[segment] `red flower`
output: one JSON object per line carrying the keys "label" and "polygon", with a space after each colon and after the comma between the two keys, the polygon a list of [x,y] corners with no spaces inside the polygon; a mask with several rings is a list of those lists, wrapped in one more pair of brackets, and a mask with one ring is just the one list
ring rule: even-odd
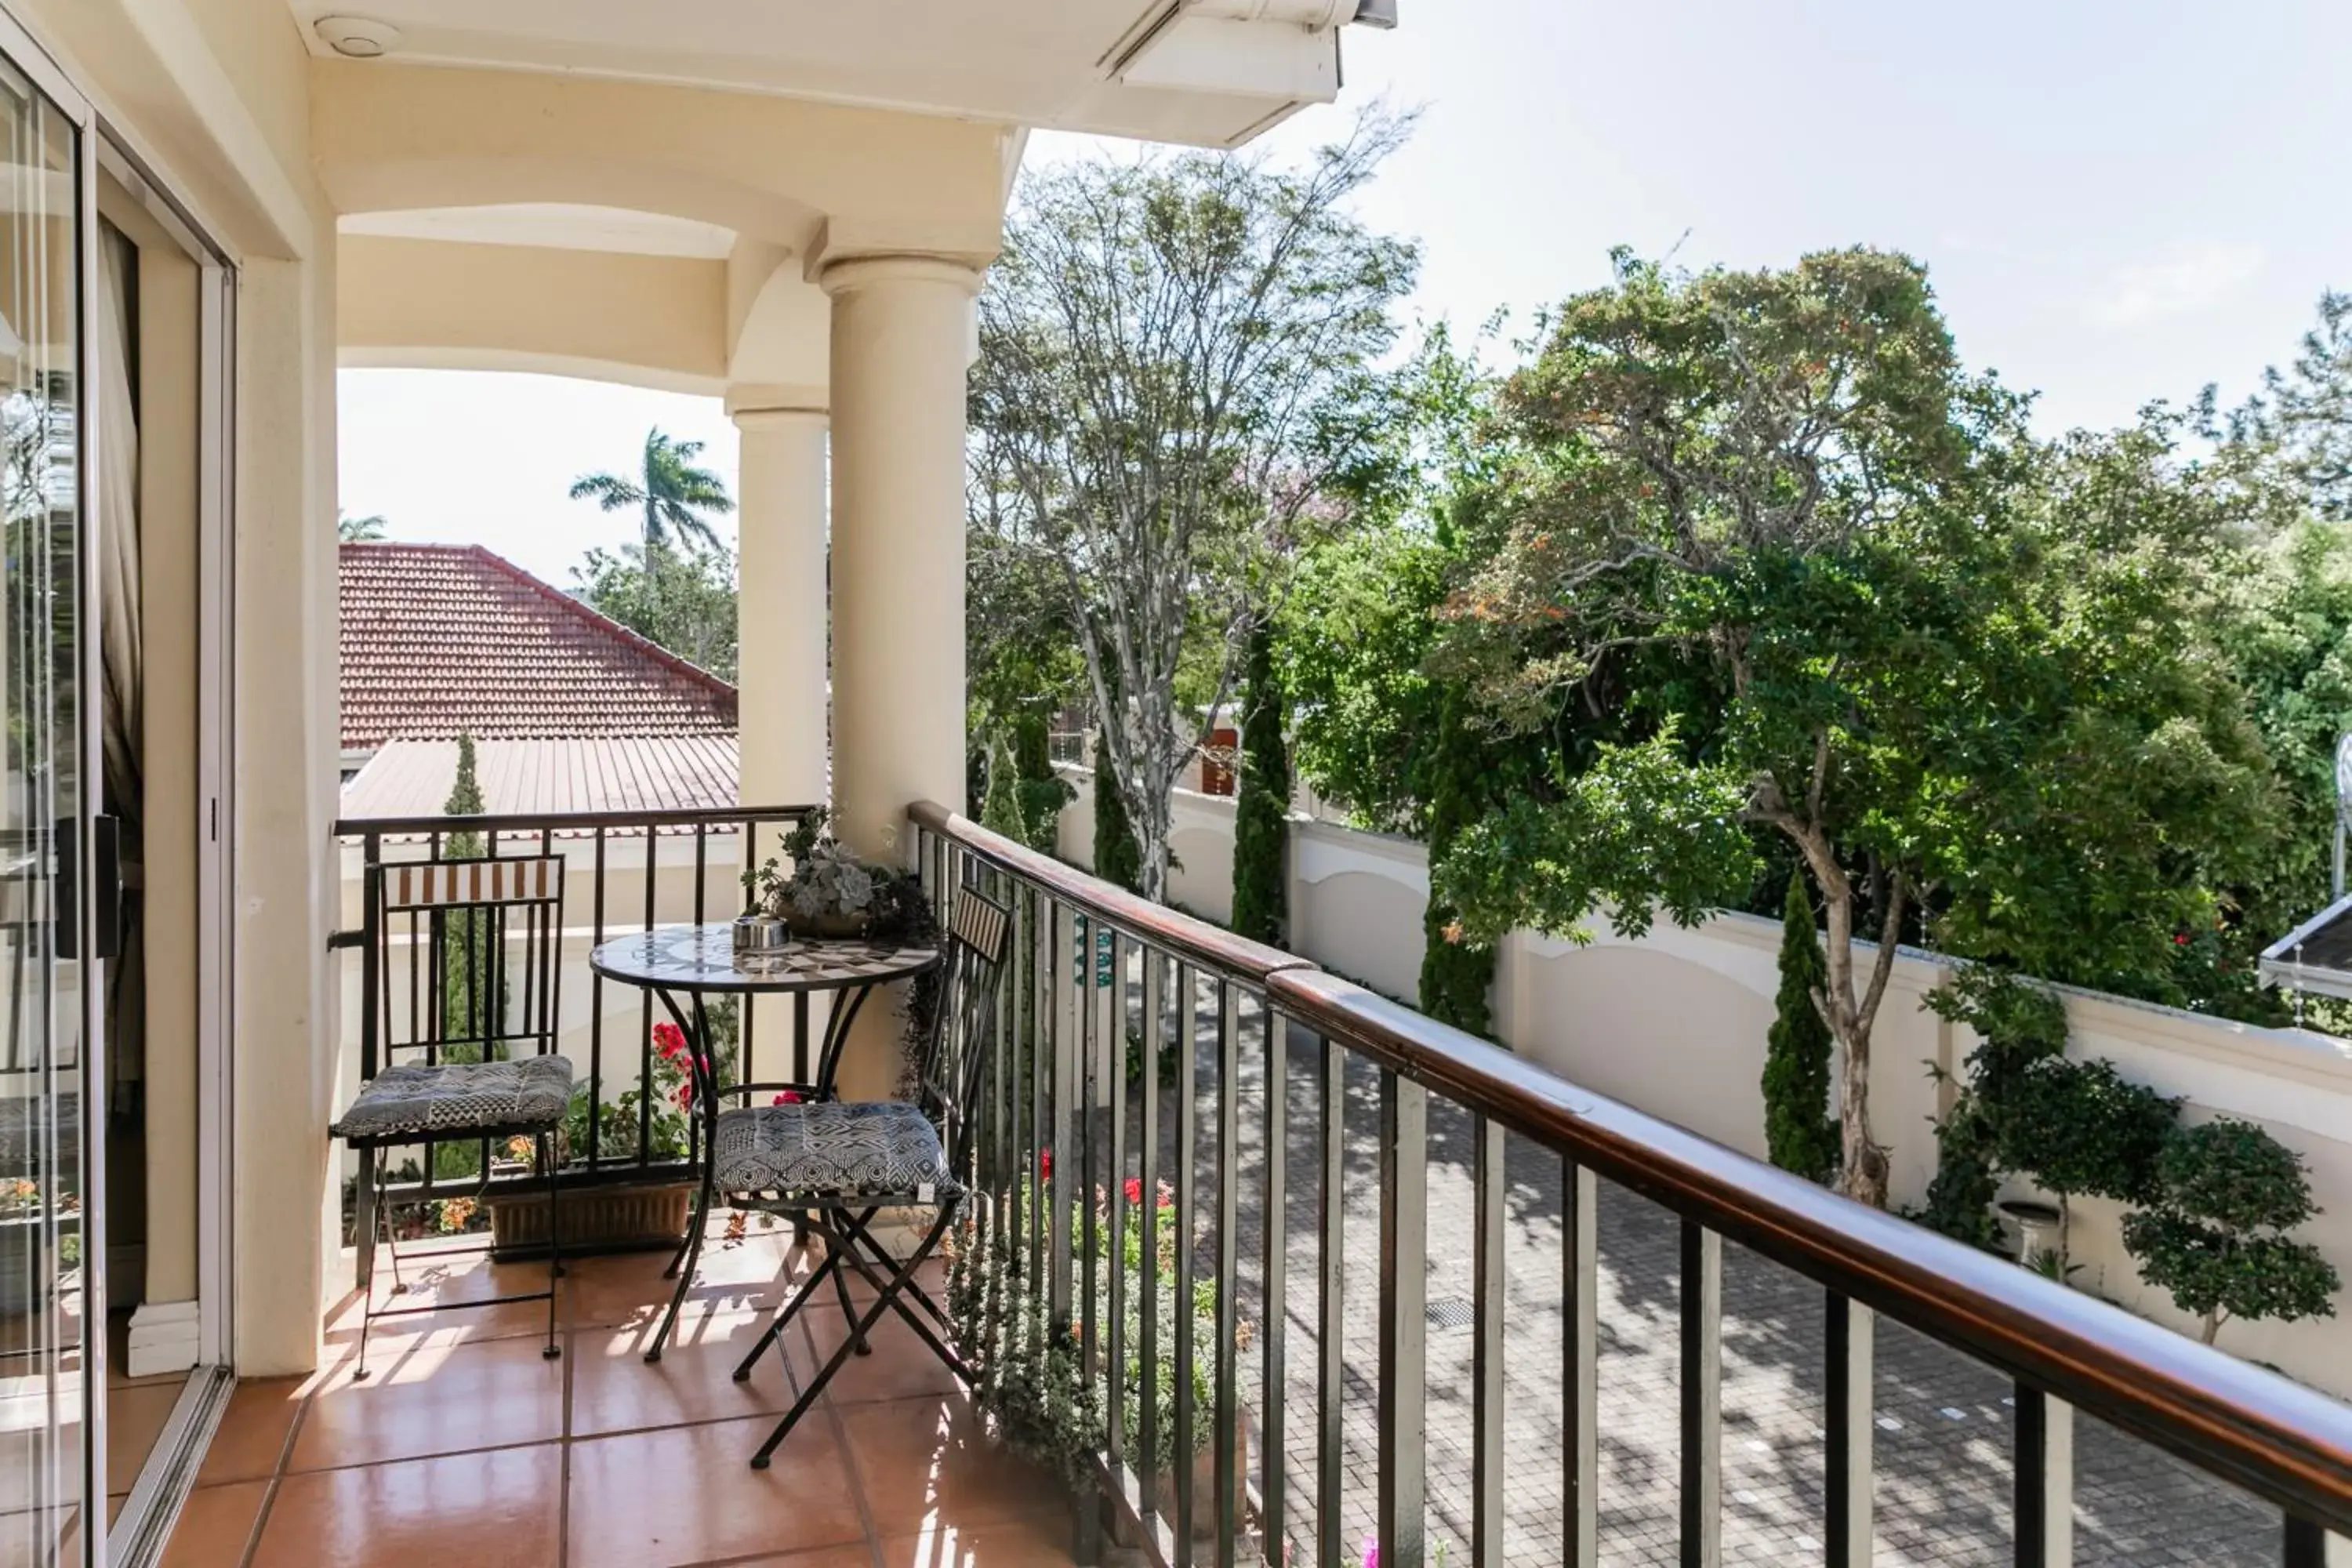
{"label": "red flower", "polygon": [[771,1104],[778,1106],[802,1103],[802,1098],[796,1091],[785,1090],[775,1095]]}
{"label": "red flower", "polygon": [[2176,945],[2186,946],[2189,944],[2191,939],[2188,933],[2177,933],[2174,939]]}
{"label": "red flower", "polygon": [[1132,1205],[1140,1203],[1142,1193],[1142,1184],[1140,1179],[1136,1177],[1129,1177],[1124,1184],[1124,1194],[1127,1202]]}
{"label": "red flower", "polygon": [[1039,1161],[1039,1173],[1042,1178],[1050,1180],[1052,1176],[1053,1157],[1051,1149],[1041,1151]]}
{"label": "red flower", "polygon": [[680,1082],[674,1098],[677,1104],[682,1109],[691,1109],[694,1098],[694,1087],[692,1079]]}
{"label": "red flower", "polygon": [[661,1023],[655,1026],[652,1032],[656,1048],[664,1058],[676,1061],[687,1053],[687,1042],[681,1030],[673,1023]]}

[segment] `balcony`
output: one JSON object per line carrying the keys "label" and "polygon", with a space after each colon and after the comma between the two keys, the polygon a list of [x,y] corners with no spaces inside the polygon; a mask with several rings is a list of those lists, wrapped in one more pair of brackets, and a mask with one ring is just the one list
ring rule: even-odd
{"label": "balcony", "polygon": [[[731,1353],[808,1262],[783,1229],[716,1220],[675,1349],[656,1367],[640,1358],[665,1291],[658,1253],[583,1258],[561,1289],[563,1359],[539,1359],[540,1304],[411,1319],[377,1337],[379,1376],[353,1383],[352,1299],[333,1317],[318,1374],[242,1388],[180,1531],[182,1543],[256,1540],[252,1563],[412,1560],[418,1549],[509,1542],[517,1563],[847,1563],[1270,1562],[1454,1563],[1999,1562],[2332,1565],[2352,1519],[2352,1408],[2086,1297],[1841,1198],[1572,1084],[1284,954],[1138,900],[925,805],[907,839],[928,888],[981,887],[1014,908],[1016,960],[991,1026],[971,1246],[996,1239],[1015,1263],[1001,1279],[1066,1341],[1104,1409],[1076,1489],[993,1441],[973,1401],[894,1322],[760,1475],[744,1461],[842,1321],[827,1308],[747,1385],[730,1382]],[[656,921],[726,917],[726,876],[759,818],[710,822],[479,820],[492,853],[534,853],[574,832],[586,941]],[[619,1013],[583,978],[567,1044],[609,1101],[647,1071],[634,996]],[[530,1288],[539,1266],[447,1259],[417,1277],[425,1303]],[[683,1172],[641,1148],[572,1154],[575,1186]],[[745,1050],[805,1048],[807,1022],[750,1013]],[[1186,1243],[1111,1266],[1152,1210]],[[343,824],[369,858],[397,857],[401,824]],[[630,899],[598,894],[626,866]]]}
{"label": "balcony", "polygon": [[[944,1372],[903,1329],[877,1329],[873,1357],[854,1363],[765,1473],[743,1462],[843,1325],[837,1308],[813,1309],[808,1328],[747,1384],[730,1380],[732,1364],[796,1270],[784,1236],[758,1228],[730,1237],[721,1220],[709,1242],[690,1302],[659,1365],[641,1359],[669,1290],[658,1255],[590,1258],[573,1262],[558,1300],[563,1357],[541,1359],[542,1304],[422,1315],[373,1335],[370,1380],[354,1382],[357,1323],[350,1302],[330,1321],[321,1367],[312,1377],[247,1382],[235,1394],[165,1561],[191,1564],[410,1564],[438,1560],[535,1568],[761,1562],[810,1568],[1066,1563],[1069,1504],[1059,1482],[992,1446]],[[541,1265],[486,1263],[478,1253],[435,1260],[403,1267],[420,1304],[536,1287]]]}

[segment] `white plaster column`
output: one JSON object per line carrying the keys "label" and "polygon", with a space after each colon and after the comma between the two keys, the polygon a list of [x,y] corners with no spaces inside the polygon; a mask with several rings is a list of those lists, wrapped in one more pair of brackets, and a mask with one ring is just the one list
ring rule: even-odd
{"label": "white plaster column", "polygon": [[819,410],[738,408],[732,415],[740,433],[739,494],[740,546],[739,576],[740,803],[748,805],[825,804],[827,795],[826,416]]}
{"label": "white plaster column", "polygon": [[919,798],[961,805],[965,742],[965,420],[971,306],[981,275],[971,267],[930,258],[894,256],[843,259],[825,266],[818,279],[831,299],[834,798],[843,838],[869,858],[906,860],[905,809]]}

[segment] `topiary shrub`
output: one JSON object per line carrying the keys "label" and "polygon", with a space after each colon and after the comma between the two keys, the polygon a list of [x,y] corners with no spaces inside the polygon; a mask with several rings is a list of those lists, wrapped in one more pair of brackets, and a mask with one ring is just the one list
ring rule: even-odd
{"label": "topiary shrub", "polygon": [[1926,1004],[1940,1016],[1970,1027],[1979,1038],[1966,1060],[1967,1078],[1948,1114],[1936,1127],[1938,1159],[1923,1209],[1911,1216],[1947,1235],[1989,1250],[2002,1250],[2005,1241],[1992,1207],[2000,1184],[2001,1109],[2020,1078],[2037,1061],[2063,1056],[2068,1030],[2063,1005],[2054,993],[1992,966],[1978,964],[1961,971],[1949,985],[1929,995]]}
{"label": "topiary shrub", "polygon": [[1282,728],[1286,706],[1274,668],[1272,628],[1262,624],[1252,632],[1247,654],[1241,772],[1236,806],[1232,915],[1233,930],[1250,940],[1279,947],[1286,935],[1286,855],[1291,776]]}
{"label": "topiary shrub", "polygon": [[1769,1030],[1762,1079],[1768,1155],[1773,1164],[1824,1184],[1836,1175],[1840,1145],[1839,1128],[1828,1112],[1833,1038],[1817,1001],[1828,980],[1815,915],[1801,870],[1791,873],[1785,902],[1776,1018]]}
{"label": "topiary shrub", "polygon": [[2032,1061],[2007,1088],[1994,1116],[1995,1152],[2000,1165],[2029,1174],[2057,1200],[2059,1214],[2056,1277],[2063,1279],[2069,1271],[2071,1203],[2078,1195],[2094,1195],[2133,1204],[2151,1204],[2157,1196],[2158,1161],[2178,1121],[2181,1102],[2124,1079],[2110,1063],[2052,1057]]}
{"label": "topiary shrub", "polygon": [[2341,1276],[2315,1246],[2284,1234],[2317,1215],[2301,1158],[2258,1126],[2242,1121],[2222,1119],[2173,1131],[2156,1163],[2155,1206],[2125,1216],[2123,1237],[2144,1279],[2168,1291],[2179,1309],[2200,1319],[2202,1342],[2211,1344],[2226,1321],[2331,1317]]}

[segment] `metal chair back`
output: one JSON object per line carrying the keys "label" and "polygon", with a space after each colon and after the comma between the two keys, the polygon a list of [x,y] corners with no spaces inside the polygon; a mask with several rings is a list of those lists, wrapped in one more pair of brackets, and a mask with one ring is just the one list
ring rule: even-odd
{"label": "metal chair back", "polygon": [[972,888],[963,886],[951,893],[946,931],[947,952],[941,971],[935,1014],[921,1082],[926,1109],[939,1123],[952,1170],[965,1171],[977,1125],[981,1087],[995,1021],[995,1000],[1009,954],[1013,923],[1011,910]]}
{"label": "metal chair back", "polygon": [[381,1004],[362,1030],[362,1078],[401,1061],[446,1062],[482,1061],[552,1053],[560,1035],[563,859],[551,856],[499,859],[439,859],[376,865],[365,874],[367,963],[378,969],[372,990]]}

